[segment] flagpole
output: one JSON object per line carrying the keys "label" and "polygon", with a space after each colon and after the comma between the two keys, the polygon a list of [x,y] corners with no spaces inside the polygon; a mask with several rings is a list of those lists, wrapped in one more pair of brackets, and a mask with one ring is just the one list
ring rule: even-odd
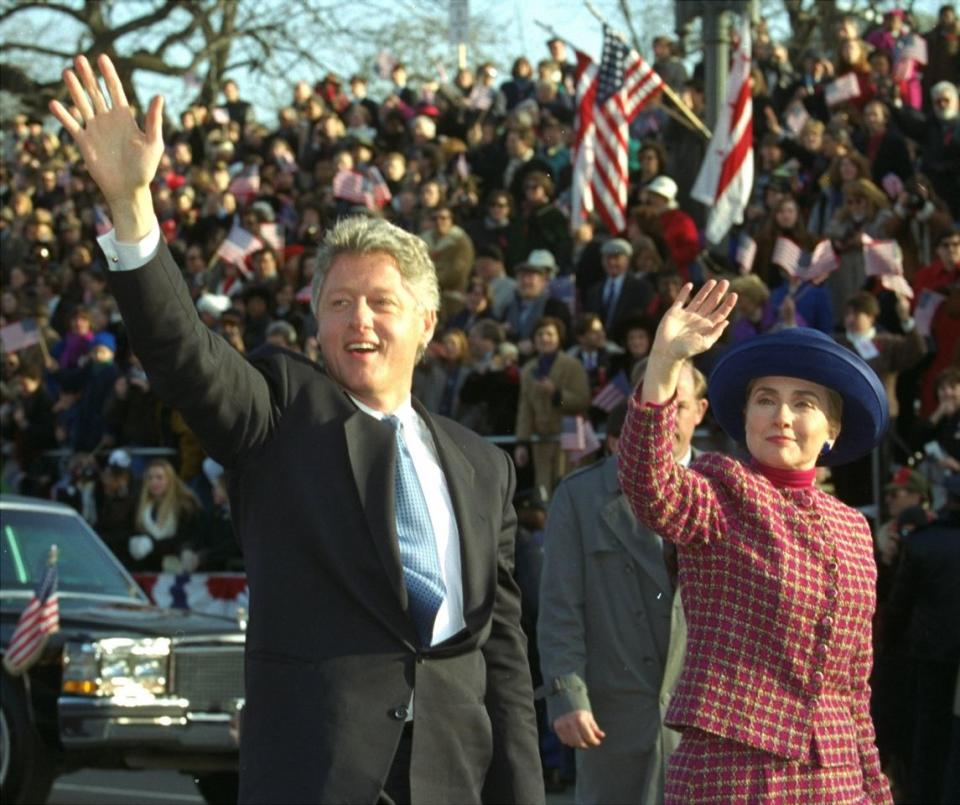
{"label": "flagpole", "polygon": [[684,101],[678,96],[668,83],[664,82],[662,88],[663,93],[678,107],[681,112],[695,129],[709,141],[712,137],[712,132]]}

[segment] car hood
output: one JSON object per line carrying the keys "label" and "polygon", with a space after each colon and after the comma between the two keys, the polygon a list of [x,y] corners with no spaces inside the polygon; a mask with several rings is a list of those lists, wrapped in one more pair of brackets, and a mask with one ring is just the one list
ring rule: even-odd
{"label": "car hood", "polygon": [[[60,632],[67,639],[129,636],[134,637],[196,637],[242,633],[236,621],[230,618],[197,613],[188,610],[168,609],[135,600],[127,601],[120,599],[100,599],[87,596],[73,597],[68,593],[59,595]],[[15,620],[26,603],[22,600],[4,599],[3,604],[4,621],[11,617]]]}

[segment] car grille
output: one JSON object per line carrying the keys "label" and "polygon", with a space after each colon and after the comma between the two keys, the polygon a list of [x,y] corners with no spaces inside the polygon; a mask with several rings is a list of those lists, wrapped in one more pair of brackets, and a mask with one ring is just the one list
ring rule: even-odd
{"label": "car grille", "polygon": [[174,649],[172,664],[172,693],[189,701],[191,710],[208,711],[231,711],[236,700],[244,698],[243,645],[226,645],[180,646]]}

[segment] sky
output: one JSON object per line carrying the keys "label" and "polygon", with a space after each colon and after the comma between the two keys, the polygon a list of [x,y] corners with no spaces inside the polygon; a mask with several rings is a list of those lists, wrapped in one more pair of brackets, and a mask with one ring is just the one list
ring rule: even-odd
{"label": "sky", "polygon": [[[562,36],[587,53],[599,59],[602,42],[601,24],[589,11],[584,0],[469,0],[471,13],[488,12],[494,19],[501,20],[506,45],[500,61],[502,68],[507,69],[515,56],[526,55],[534,61],[547,55],[545,44],[549,34],[536,24],[538,20],[547,22]],[[316,70],[307,71],[305,66],[304,75],[289,74],[283,81],[268,86],[241,72],[230,73],[241,85],[242,95],[262,111],[259,118],[268,124],[273,121],[276,110],[291,97],[293,83],[300,78],[313,81],[320,78]],[[197,91],[179,79],[168,79],[142,72],[137,77],[143,100],[156,93],[164,93],[169,113],[176,115],[185,108]],[[673,34],[675,27],[673,13],[662,13],[663,1],[651,6],[646,0],[631,0],[636,25],[646,44],[655,34]],[[597,6],[608,13],[616,28],[620,22],[615,0],[594,0]],[[942,0],[913,0],[913,7],[933,15]],[[888,8],[911,0],[880,0],[881,8]],[[456,61],[452,46],[446,69],[452,73]],[[862,5],[866,0],[840,0],[841,7],[853,4]],[[357,67],[343,61],[341,72],[351,71]],[[775,27],[777,20],[776,16],[769,18]],[[337,64],[337,54],[330,54],[333,61]],[[363,0],[356,0],[357,6],[361,8]],[[649,58],[650,52],[644,51],[642,55]],[[444,0],[431,0],[441,5]],[[659,12],[651,15],[651,7]],[[468,63],[474,63],[468,53]],[[371,93],[376,97],[376,86]]]}
{"label": "sky", "polygon": [[[525,55],[534,60],[547,56],[545,42],[549,34],[536,24],[538,20],[549,24],[562,36],[590,55],[599,58],[602,45],[601,23],[588,11],[586,0],[469,0],[471,13],[486,11],[502,21],[507,47],[501,62],[505,69],[516,56]],[[241,74],[235,74],[240,86],[250,88],[242,94],[257,107],[264,109],[263,120],[272,119],[279,103],[286,103],[290,93],[287,88],[278,86],[258,88]],[[674,14],[644,15],[644,10],[649,7],[645,0],[632,0],[636,25],[646,44],[657,34],[675,35]],[[179,83],[150,87],[151,92],[161,91],[166,94],[170,111],[175,114],[185,107],[193,92]],[[620,23],[614,0],[595,0],[595,5],[608,14],[615,27]],[[913,8],[933,15],[943,0],[912,0]],[[786,24],[785,14],[768,17],[773,33],[777,35],[777,24]],[[908,4],[911,0],[879,0],[881,9]],[[839,6],[864,5],[864,0],[839,0]],[[453,47],[446,66],[451,73],[455,63]],[[301,77],[316,80],[321,76],[290,76],[289,85]],[[648,50],[642,53],[646,58],[651,55]],[[468,63],[473,63],[468,53]]]}
{"label": "sky", "polygon": [[[503,60],[505,69],[515,56],[526,55],[534,60],[548,56],[545,43],[550,35],[536,24],[537,20],[547,22],[562,36],[594,57],[599,58],[602,44],[601,24],[587,9],[586,4],[580,0],[470,0],[470,11],[488,10],[503,20],[507,47]],[[172,81],[164,79],[147,80],[146,74],[139,74],[138,79],[149,94],[164,93],[170,113],[177,114],[183,110],[195,91],[185,87],[179,79]],[[241,88],[243,97],[258,107],[271,110],[276,108],[279,89],[265,88],[259,91],[255,86],[256,82],[246,78],[241,72],[233,75]],[[663,21],[656,33],[673,31],[673,19]],[[290,75],[289,90],[282,95],[284,102],[292,90],[292,84],[301,77]],[[455,55],[452,46],[447,68],[455,67]],[[635,5],[642,6],[643,0],[636,0]],[[468,53],[468,63],[473,63]],[[322,76],[314,75],[314,81]]]}

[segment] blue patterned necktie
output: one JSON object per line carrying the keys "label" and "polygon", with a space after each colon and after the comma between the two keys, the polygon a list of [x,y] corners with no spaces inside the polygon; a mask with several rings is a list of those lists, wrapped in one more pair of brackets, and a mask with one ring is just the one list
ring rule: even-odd
{"label": "blue patterned necktie", "polygon": [[443,582],[434,531],[426,500],[404,437],[399,419],[395,416],[389,416],[384,418],[396,429],[397,457],[395,479],[395,513],[400,555],[409,602],[409,610],[422,644],[428,647],[431,643],[436,615],[445,596],[445,587]]}

